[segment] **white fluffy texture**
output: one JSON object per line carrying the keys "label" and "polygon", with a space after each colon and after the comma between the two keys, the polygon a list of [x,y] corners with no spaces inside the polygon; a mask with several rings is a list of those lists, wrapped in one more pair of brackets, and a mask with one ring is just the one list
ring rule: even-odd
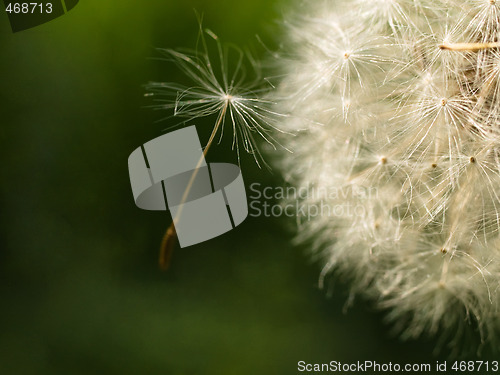
{"label": "white fluffy texture", "polygon": [[337,207],[363,207],[356,215],[347,210],[301,220],[298,239],[312,241],[315,254],[325,263],[324,274],[332,272],[351,278],[353,293],[362,293],[390,311],[389,316],[406,337],[417,337],[424,333],[436,333],[447,327],[456,333],[467,322],[479,327],[484,340],[491,340],[499,327],[500,236],[500,48],[490,48],[472,51],[442,50],[439,45],[459,43],[496,43],[500,30],[500,1],[488,0],[435,1],[417,0],[306,1],[286,23],[288,39],[281,62],[287,67],[275,96],[283,111],[293,114],[284,125],[285,130],[298,132],[296,137],[285,137],[284,143],[294,153],[283,155],[281,168],[288,181],[296,186],[322,192],[304,200],[305,205]]}

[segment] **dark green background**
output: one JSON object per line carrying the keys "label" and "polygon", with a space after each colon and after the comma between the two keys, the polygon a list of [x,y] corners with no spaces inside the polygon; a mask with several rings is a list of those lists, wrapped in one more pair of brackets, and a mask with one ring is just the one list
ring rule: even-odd
{"label": "dark green background", "polygon": [[[279,20],[286,5],[266,0],[117,1],[84,0],[68,14],[40,27],[13,34],[4,11],[0,16],[1,77],[0,138],[1,181],[0,186],[0,374],[14,375],[23,374],[296,374],[298,361],[316,362],[368,360],[435,363],[432,341],[403,343],[390,336],[381,316],[361,300],[344,316],[345,285],[337,283],[330,298],[316,286],[320,267],[309,261],[304,248],[292,247],[285,220],[249,217],[240,227],[225,235],[202,244],[176,251],[170,272],[160,273],[156,263],[159,241],[170,219],[168,213],[141,211],[134,204],[128,180],[127,157],[136,147],[159,135],[170,123],[154,123],[162,115],[144,107],[152,103],[144,95],[143,85],[150,80],[183,81],[171,64],[150,58],[158,56],[155,47],[194,47],[198,30],[195,9],[204,15],[204,23],[224,40],[260,50],[255,35],[259,33],[270,46],[279,42]],[[243,157],[242,168],[247,187],[254,182],[273,186],[281,184],[277,174],[257,169],[250,156]],[[235,161],[229,139],[210,153],[210,161]],[[200,137],[206,141],[212,123],[197,121]]]}

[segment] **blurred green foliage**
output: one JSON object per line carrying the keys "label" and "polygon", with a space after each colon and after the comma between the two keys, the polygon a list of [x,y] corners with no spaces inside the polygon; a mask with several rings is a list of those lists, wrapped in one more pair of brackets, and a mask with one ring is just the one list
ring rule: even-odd
{"label": "blurred green foliage", "polygon": [[[260,34],[267,44],[277,43],[282,4],[268,0],[236,1],[224,0],[148,1],[86,0],[65,16],[33,29],[12,34],[5,13],[0,16],[1,127],[0,242],[0,374],[120,374],[295,374],[298,361],[314,362],[370,360],[435,363],[431,355],[434,342],[401,343],[389,336],[381,314],[370,311],[368,305],[360,302],[344,316],[345,285],[337,284],[330,299],[317,286],[319,266],[310,263],[303,248],[292,247],[284,219],[248,218],[241,226],[220,238],[175,252],[171,271],[159,273],[156,262],[159,242],[170,219],[167,213],[142,211],[134,205],[128,179],[127,158],[133,149],[162,133],[171,123],[155,122],[162,115],[144,107],[152,103],[145,97],[143,85],[150,80],[180,80],[172,64],[156,60],[156,47],[194,47],[199,29],[194,9],[203,15],[204,23],[225,41],[262,50],[254,35]],[[254,182],[270,185],[282,184],[277,175],[257,168],[250,156],[241,160],[246,186]],[[209,161],[235,161],[229,141],[211,151]],[[210,122],[197,123],[202,139],[210,130]]]}

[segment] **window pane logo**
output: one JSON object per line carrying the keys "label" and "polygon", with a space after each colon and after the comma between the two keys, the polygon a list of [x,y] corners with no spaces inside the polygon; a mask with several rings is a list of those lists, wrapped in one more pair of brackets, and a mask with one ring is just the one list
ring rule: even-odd
{"label": "window pane logo", "polygon": [[244,184],[239,166],[226,163],[206,163],[195,126],[190,126],[161,136],[150,141],[133,151],[128,160],[130,180],[135,202],[138,207],[147,210],[163,210],[170,209],[181,248],[197,244],[226,233],[244,221],[248,214],[248,207]]}
{"label": "window pane logo", "polygon": [[17,32],[38,26],[61,16],[68,12],[78,4],[79,0],[63,0],[41,1],[26,1],[18,0],[16,1],[4,0],[5,10],[9,19],[12,31]]}

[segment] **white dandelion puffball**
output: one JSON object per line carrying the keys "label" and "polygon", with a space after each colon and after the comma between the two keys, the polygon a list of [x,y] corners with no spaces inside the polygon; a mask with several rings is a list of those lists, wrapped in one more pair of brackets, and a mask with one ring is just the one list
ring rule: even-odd
{"label": "white dandelion puffball", "polygon": [[388,315],[406,339],[450,330],[458,332],[468,324],[478,329],[484,341],[491,341],[499,328],[500,233],[500,1],[490,0],[433,1],[429,0],[326,0],[305,2],[285,21],[287,41],[283,43],[280,62],[285,68],[274,96],[282,110],[290,114],[282,124],[284,131],[297,133],[295,137],[283,136],[282,141],[293,153],[284,152],[278,163],[286,179],[294,186],[309,192],[301,203],[318,214],[300,218],[298,238],[311,242],[315,256],[324,263],[323,274],[333,273],[349,278],[353,294],[361,293],[389,311]]}

